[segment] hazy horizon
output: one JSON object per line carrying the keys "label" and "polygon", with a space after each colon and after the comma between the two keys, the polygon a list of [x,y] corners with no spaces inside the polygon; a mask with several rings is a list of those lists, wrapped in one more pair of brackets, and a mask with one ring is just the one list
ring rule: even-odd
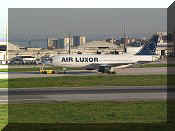
{"label": "hazy horizon", "polygon": [[12,8],[8,10],[9,14],[9,40],[18,40],[39,39],[49,37],[62,37],[66,34],[70,33],[73,35],[84,35],[88,37],[88,39],[100,39],[109,37],[114,36],[114,37],[121,36],[124,31],[123,29],[123,25],[126,25],[126,31],[129,36],[138,37],[148,37],[154,33],[167,30],[167,9],[153,9],[155,8],[149,9],[150,8],[140,9],[119,8],[113,9],[93,9],[89,8],[81,9],[64,9],[66,8],[58,9],[22,9]]}

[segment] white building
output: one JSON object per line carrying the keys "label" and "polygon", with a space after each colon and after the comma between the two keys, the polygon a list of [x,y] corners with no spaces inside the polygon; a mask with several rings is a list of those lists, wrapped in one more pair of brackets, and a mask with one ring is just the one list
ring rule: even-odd
{"label": "white building", "polygon": [[173,52],[172,48],[173,50],[172,46],[173,48],[173,43],[168,43],[167,38],[167,32],[159,32],[155,33],[158,35],[158,41],[156,50],[156,54],[162,56],[164,56],[171,55]]}
{"label": "white building", "polygon": [[69,48],[70,47],[68,46],[73,47],[73,37],[69,36],[65,36],[67,37],[64,37],[64,48],[68,50]]}
{"label": "white building", "polygon": [[103,41],[93,41],[89,42],[85,44],[83,44],[74,49],[72,49],[72,53],[77,54],[77,53],[82,54],[119,54],[123,52],[123,48],[119,46],[115,45],[117,44],[110,43]]}
{"label": "white building", "polygon": [[80,45],[82,45],[86,44],[86,37],[84,36],[80,36]]}
{"label": "white building", "polygon": [[64,48],[68,50],[70,45],[70,47],[76,47],[82,45],[84,45],[86,42],[86,37],[84,36],[65,36],[64,39]]}

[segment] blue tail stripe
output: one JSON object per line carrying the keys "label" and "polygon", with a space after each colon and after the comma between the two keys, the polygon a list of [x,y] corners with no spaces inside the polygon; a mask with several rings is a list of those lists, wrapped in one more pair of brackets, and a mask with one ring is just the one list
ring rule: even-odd
{"label": "blue tail stripe", "polygon": [[157,44],[158,39],[155,35],[148,43],[143,46],[141,50],[137,53],[135,54],[138,55],[155,55]]}

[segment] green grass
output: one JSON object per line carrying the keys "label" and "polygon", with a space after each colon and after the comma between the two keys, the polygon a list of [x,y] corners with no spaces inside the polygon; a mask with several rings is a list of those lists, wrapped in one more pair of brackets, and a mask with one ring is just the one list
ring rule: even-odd
{"label": "green grass", "polygon": [[0,105],[0,131],[8,122],[8,105]]}
{"label": "green grass", "polygon": [[[0,72],[24,72],[35,71],[39,71],[40,69],[40,68],[33,65],[32,64],[30,68],[14,68],[11,64],[10,68],[6,69],[0,69]],[[138,64],[133,66],[135,67],[133,68],[142,68],[157,67],[175,67],[175,64]],[[63,70],[63,67],[47,67],[44,69],[62,70]],[[65,68],[68,70],[80,70],[83,68],[77,67],[72,67],[72,68],[70,67]]]}
{"label": "green grass", "polygon": [[8,69],[0,69],[0,72],[8,72]]}
{"label": "green grass", "polygon": [[36,124],[32,123],[28,124],[18,124],[14,123],[7,126],[6,130],[2,130],[4,131],[131,131],[129,130],[140,131],[174,131],[175,127],[173,124],[163,123],[148,124],[140,123],[126,123],[128,124],[122,123],[124,124],[119,123],[107,124],[106,123],[100,124]]}
{"label": "green grass", "polygon": [[[50,131],[65,131],[69,130],[74,131],[82,131],[83,128],[84,131],[88,131],[88,128],[94,130],[93,126],[87,128],[87,124],[93,123],[96,128],[101,128],[97,131],[101,131],[106,123],[107,126],[105,131],[106,131],[112,128],[112,131],[118,127],[117,129],[122,129],[127,131],[131,128],[126,126],[137,123],[139,126],[139,122],[141,125],[146,124],[159,124],[156,128],[160,129],[158,131],[162,131],[161,128],[162,124],[159,123],[165,123],[167,120],[167,107],[165,101],[143,102],[145,101],[135,102],[115,102],[107,101],[105,102],[64,102],[45,104],[10,104],[9,107],[9,118],[8,116],[9,123],[15,123],[15,127],[18,124],[22,124],[18,126],[21,130],[13,127],[10,131],[25,131],[23,130],[32,131],[41,131],[45,130]],[[62,123],[72,123],[72,125],[59,125]],[[77,127],[79,124],[84,124],[84,128],[80,126],[77,130]],[[133,128],[137,131],[141,131],[142,128]],[[42,128],[40,127],[44,124],[48,124]],[[28,124],[28,128],[26,128],[25,123]],[[104,123],[100,126],[94,124],[99,124]],[[1,115],[7,116],[6,113]],[[5,123],[6,119],[1,122]],[[120,125],[124,124],[126,125],[121,126]],[[38,130],[36,127],[34,126],[38,126]],[[114,123],[119,123],[115,125]],[[110,124],[113,124],[111,127]],[[75,124],[78,124],[77,126]]]}
{"label": "green grass", "polygon": [[[19,68],[13,68],[13,66],[12,66],[7,69],[0,69],[0,72],[24,72],[39,71],[40,69],[40,67],[35,67],[34,65],[30,65],[32,66],[28,68],[28,67],[21,68],[23,67]],[[63,70],[63,67],[46,67],[43,69],[47,69],[50,70],[48,69],[55,70],[61,70],[59,71]],[[74,67],[72,68],[65,68],[68,70],[79,70],[83,68]]]}
{"label": "green grass", "polygon": [[117,122],[124,123],[153,123],[166,122],[166,101],[148,102],[140,101],[142,102],[113,102],[107,101],[109,102],[64,102],[45,104],[10,104],[9,107],[9,122],[12,123],[113,123]]}
{"label": "green grass", "polygon": [[[15,130],[15,128],[12,128],[13,131],[21,131],[25,130],[36,131],[31,129],[33,125],[34,128],[37,123],[43,125],[44,124],[56,124],[58,127],[55,127],[55,129],[62,129],[62,131],[67,131],[67,129],[72,130],[72,126],[76,129],[76,125],[62,125],[60,128],[59,125],[55,123],[60,123],[85,124],[86,127],[88,123],[95,124],[99,123],[112,124],[113,122],[113,126],[108,126],[108,129],[114,127],[118,126],[119,129],[125,129],[126,131],[130,128],[126,126],[119,127],[121,123],[127,125],[127,123],[133,124],[138,123],[136,124],[142,123],[149,124],[147,123],[154,124],[165,123],[167,120],[167,108],[166,101],[157,101],[147,102],[143,101],[137,102],[117,102],[105,101],[103,102],[64,102],[45,104],[10,104],[8,110],[9,108],[9,118],[8,116],[9,123],[17,123],[22,125],[19,127],[23,129],[19,130]],[[0,118],[0,122],[3,123],[0,128],[2,128],[7,122],[7,110],[5,105],[1,105],[5,109],[1,114]],[[31,125],[31,127],[25,128],[25,123]],[[49,128],[52,126],[46,125],[45,128]],[[82,131],[81,127],[78,131]],[[139,129],[135,131],[141,131],[139,127]],[[41,128],[37,130],[39,131],[43,128]],[[115,125],[114,123],[119,123]],[[48,131],[54,131],[53,130]]]}
{"label": "green grass", "polygon": [[[34,67],[26,68],[14,68],[12,67],[8,69],[8,72],[26,72],[35,71],[39,71],[40,69],[40,67],[38,67],[32,66]],[[48,69],[55,70],[63,70],[63,67],[46,67],[43,69],[47,69],[50,70]],[[75,68],[65,68],[68,70],[79,70],[83,68],[73,67]],[[1,68],[0,71],[1,73]]]}
{"label": "green grass", "polygon": [[94,76],[69,76],[53,77],[33,78],[23,78],[9,79],[7,84],[7,80],[1,80],[2,82],[2,84],[0,84],[0,88],[7,88],[5,87],[14,88],[25,88],[44,87],[81,87],[104,86],[147,86],[162,85],[166,85],[167,77],[166,75],[144,75],[130,76],[126,76],[106,75],[96,75]]}
{"label": "green grass", "polygon": [[8,79],[0,79],[0,88],[8,88]]}

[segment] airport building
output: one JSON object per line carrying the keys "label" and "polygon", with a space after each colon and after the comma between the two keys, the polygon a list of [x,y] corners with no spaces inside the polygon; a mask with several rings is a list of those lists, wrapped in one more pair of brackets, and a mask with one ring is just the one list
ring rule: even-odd
{"label": "airport building", "polygon": [[[59,54],[60,54],[60,52],[68,53],[67,52],[67,51],[63,49],[52,49],[52,50],[45,48],[41,48],[27,47],[16,45],[17,44],[8,43],[8,61],[11,61],[12,59],[17,57],[17,58],[21,56],[24,57],[30,58],[31,57],[36,57],[34,58],[39,59],[44,56],[53,56]],[[4,54],[3,56],[5,57]]]}
{"label": "airport building", "polygon": [[69,49],[69,45],[71,47],[75,47],[86,44],[86,37],[84,36],[72,36],[68,35],[70,36],[65,36],[64,39],[64,47],[65,49]]}
{"label": "airport building", "polygon": [[168,43],[168,39],[167,32],[157,32],[156,35],[158,35],[158,40],[157,44],[156,53],[157,54],[161,56],[174,56],[175,52],[174,51],[174,45],[173,40],[170,40],[170,38]]}
{"label": "airport building", "polygon": [[64,40],[65,39],[62,38],[58,39],[58,41],[57,48],[60,49],[64,49]]}
{"label": "airport building", "polygon": [[64,49],[67,49],[68,51],[69,47],[73,47],[73,37],[71,36],[65,36],[64,39]]}
{"label": "airport building", "polygon": [[56,49],[58,45],[58,39],[54,38],[48,38],[48,49]]}
{"label": "airport building", "polygon": [[76,48],[73,48],[72,51],[73,54],[119,54],[123,53],[123,49],[122,47],[112,43],[109,43],[105,41],[92,41],[90,42],[89,42],[85,44],[80,45]]}
{"label": "airport building", "polygon": [[5,42],[1,42],[0,45],[0,64],[6,64],[7,58],[7,44]]}
{"label": "airport building", "polygon": [[[44,56],[52,56],[60,54],[69,54],[69,44],[70,46],[70,54],[114,54],[116,55],[125,53],[124,46],[124,44],[117,44],[111,41],[115,41],[115,39],[109,39],[109,41],[103,40],[105,41],[92,41],[85,43],[86,41],[86,37],[82,36],[75,36],[73,37],[66,37],[61,39],[49,38],[48,38],[46,43],[47,43],[48,48],[39,48],[37,45],[36,47],[30,46],[20,46],[15,44],[9,43],[8,44],[8,55],[7,57],[7,52],[5,51],[6,45],[1,43],[0,52],[0,62],[3,63],[7,60],[10,60],[15,57],[20,56],[30,56],[34,57],[38,59]],[[157,55],[164,56],[169,55],[174,56],[175,52],[174,44],[173,41],[168,43],[167,40],[167,34],[165,33],[158,33],[152,37],[153,41],[151,40],[147,42],[148,43],[142,45],[142,44],[131,46],[131,44],[127,45],[127,53],[130,54],[137,54],[135,53],[141,54],[145,54],[145,52],[149,53],[150,55],[150,51],[146,49],[151,46],[150,48],[154,48],[155,50],[154,54],[156,53]],[[142,50],[142,52],[139,52],[144,46],[145,50]],[[147,44],[150,42],[154,44]]]}
{"label": "airport building", "polygon": [[25,41],[20,41],[12,42],[16,45],[17,45],[27,48],[35,48],[50,49],[63,49],[64,47],[64,39],[62,38],[56,38],[48,37],[50,38],[40,39],[36,39]]}
{"label": "airport building", "polygon": [[80,41],[79,45],[83,45],[86,44],[86,37],[85,36],[81,36],[79,37]]}
{"label": "airport building", "polygon": [[52,40],[49,38],[45,39],[41,39],[29,40],[26,44],[26,42],[21,43],[19,42],[15,42],[15,44],[25,47],[30,48],[46,48],[44,49],[48,48],[48,42],[49,42]]}
{"label": "airport building", "polygon": [[[7,45],[9,45],[8,52],[8,58],[9,60],[15,57],[20,56],[32,56],[36,58],[39,58],[45,56],[52,56],[60,54],[67,54],[69,53],[67,49],[62,46],[64,45],[64,41],[65,39],[60,40],[59,38],[58,42],[55,42],[60,45],[62,45],[59,48],[53,48],[52,46],[56,47],[55,46],[54,43],[50,44],[51,47],[50,48],[52,49],[40,48],[25,47],[10,43]],[[70,53],[73,54],[120,54],[124,52],[123,47],[123,46],[118,45],[111,43],[109,43],[105,41],[92,41],[85,44],[82,44],[76,47],[71,47]],[[134,50],[133,47],[131,50],[135,51]]]}

